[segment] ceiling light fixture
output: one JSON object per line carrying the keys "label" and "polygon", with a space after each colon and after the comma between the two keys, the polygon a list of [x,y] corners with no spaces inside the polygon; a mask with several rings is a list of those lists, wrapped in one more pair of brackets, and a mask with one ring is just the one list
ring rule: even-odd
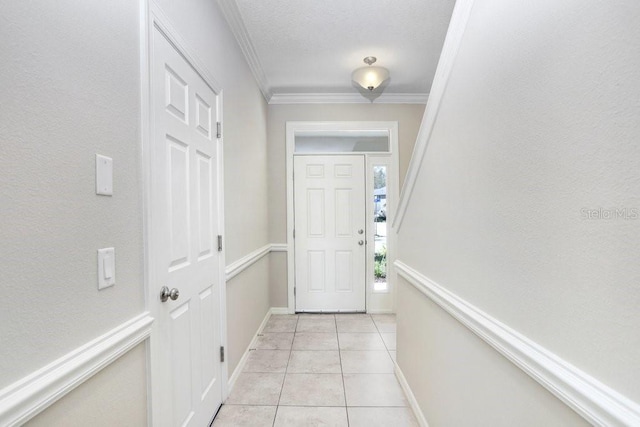
{"label": "ceiling light fixture", "polygon": [[370,56],[363,59],[367,66],[359,68],[353,71],[352,76],[353,81],[365,89],[372,91],[380,86],[383,82],[389,78],[389,72],[386,68],[372,65],[377,61],[377,57]]}

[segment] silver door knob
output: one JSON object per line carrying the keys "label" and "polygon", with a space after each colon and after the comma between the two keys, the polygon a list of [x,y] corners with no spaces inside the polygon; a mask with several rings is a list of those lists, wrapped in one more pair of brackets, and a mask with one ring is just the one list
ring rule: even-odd
{"label": "silver door knob", "polygon": [[364,230],[363,229],[359,229],[358,232],[358,234],[363,234]]}
{"label": "silver door knob", "polygon": [[364,241],[363,240],[359,240],[358,243],[358,244],[362,246],[364,243]]}
{"label": "silver door knob", "polygon": [[160,298],[162,302],[166,302],[169,298],[174,301],[178,299],[179,295],[180,294],[178,289],[174,288],[170,290],[167,286],[163,286],[161,289]]}

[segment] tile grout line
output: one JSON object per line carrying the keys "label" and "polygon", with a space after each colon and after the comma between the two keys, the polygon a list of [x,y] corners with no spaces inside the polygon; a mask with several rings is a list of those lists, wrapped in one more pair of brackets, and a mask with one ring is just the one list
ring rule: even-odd
{"label": "tile grout line", "polygon": [[284,374],[283,381],[277,403],[273,421],[272,427],[275,427],[275,423],[277,418],[278,412],[280,406],[280,402],[284,388],[284,385],[286,380],[289,364],[291,360],[293,349],[293,343],[295,340],[295,335],[297,330],[297,326],[299,321],[299,316],[296,316],[296,324],[294,328],[294,334],[289,351],[289,357],[287,361],[287,365],[286,365]]}
{"label": "tile grout line", "polygon": [[395,362],[391,356],[390,351],[387,345],[377,324],[373,318],[372,319],[372,320],[377,331],[380,336],[381,340],[382,340],[386,350],[387,354],[394,364],[395,364]]}
{"label": "tile grout line", "polygon": [[339,320],[335,317],[336,333],[336,337],[338,345],[338,349],[340,364],[341,376],[343,387],[344,398],[345,406],[345,412],[347,420],[347,427],[351,426],[350,425],[348,409],[347,405],[346,390],[344,375],[344,371],[342,363],[342,351],[340,346],[340,342],[338,329],[337,325]]}
{"label": "tile grout line", "polygon": [[[344,406],[324,405],[281,405],[281,399],[284,391],[284,387],[289,370],[293,355],[295,338],[302,334],[308,333],[312,334],[317,331],[299,331],[297,327],[302,327],[299,321],[301,316],[297,315],[295,317],[292,340],[288,349],[288,357],[286,363],[280,392],[275,407],[272,423],[272,427],[276,426],[276,422],[279,412],[280,406],[291,407],[324,408],[344,408],[346,418],[347,426],[350,426],[350,422],[346,392],[346,383],[342,351],[347,352],[347,350],[341,348],[339,335],[340,335],[338,324],[341,324],[341,320],[348,320],[348,318],[342,319],[337,315],[326,316],[334,319],[333,330],[324,332],[331,334],[335,333],[340,366],[340,372],[343,388],[344,402]],[[392,361],[391,351],[382,336],[381,328],[368,312],[363,317],[369,319],[374,325],[375,331],[383,342],[384,350]],[[354,407],[363,408],[406,408],[406,406],[386,405],[373,406],[363,405],[354,406]],[[236,406],[253,406],[257,407],[270,405],[257,405],[259,404],[247,405],[239,404]],[[368,349],[350,350],[354,352],[361,351],[375,351]],[[285,348],[276,348],[272,350],[285,350]],[[321,350],[311,350],[307,349],[306,351],[323,351]],[[355,331],[350,334],[360,334]],[[331,374],[329,371],[324,373]],[[231,407],[236,405],[229,404]],[[250,350],[258,350],[257,348]]]}

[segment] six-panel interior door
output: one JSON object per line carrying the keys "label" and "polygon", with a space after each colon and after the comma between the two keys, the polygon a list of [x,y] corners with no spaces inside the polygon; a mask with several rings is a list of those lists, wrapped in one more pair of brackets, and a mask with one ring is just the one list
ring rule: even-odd
{"label": "six-panel interior door", "polygon": [[365,227],[365,164],[363,155],[324,156],[315,155],[311,156],[294,156],[295,254],[296,311],[366,311],[365,293],[366,234]]}
{"label": "six-panel interior door", "polygon": [[[216,120],[217,96],[198,74],[158,30],[154,28],[151,67],[151,106],[152,112],[151,159],[150,284],[152,291],[151,309],[156,319],[150,342],[152,378],[151,389],[154,426],[204,426],[209,424],[221,402],[220,361],[219,357],[220,335],[220,286],[218,282],[217,221],[217,159]],[[162,302],[159,294],[163,286],[179,290],[179,298]]]}

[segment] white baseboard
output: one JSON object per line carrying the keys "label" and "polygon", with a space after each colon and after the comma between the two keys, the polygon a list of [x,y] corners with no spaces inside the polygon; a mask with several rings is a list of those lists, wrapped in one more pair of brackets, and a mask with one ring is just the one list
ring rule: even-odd
{"label": "white baseboard", "polygon": [[396,312],[392,309],[370,309],[366,311],[369,314],[393,314]]}
{"label": "white baseboard", "polygon": [[[227,390],[227,396],[231,394],[232,389],[239,376],[242,372],[249,356],[250,350],[255,348],[256,342],[259,336],[262,332],[272,314],[286,314],[287,308],[270,308],[267,312],[263,320],[246,349],[242,357],[228,381]],[[283,309],[285,312],[282,312]]]}
{"label": "white baseboard", "polygon": [[551,351],[541,346],[423,275],[400,261],[396,261],[395,265],[399,275],[466,327],[522,370],[593,425],[606,426],[640,426],[640,405],[581,370]]}
{"label": "white baseboard", "polygon": [[0,426],[14,426],[21,425],[42,411],[69,392],[145,340],[150,336],[153,319],[147,311],[126,322],[125,322],[103,335],[91,341],[18,381],[0,390]]}
{"label": "white baseboard", "polygon": [[[271,310],[271,314],[276,315],[282,315],[289,314],[289,310],[288,307],[272,307]],[[394,310],[390,309],[375,309],[371,310],[367,310],[367,314],[395,314]]]}
{"label": "white baseboard", "polygon": [[278,315],[289,314],[288,307],[272,307],[271,310],[271,314],[276,315]]}
{"label": "white baseboard", "polygon": [[394,361],[395,370],[395,374],[403,390],[411,408],[417,420],[420,427],[429,427],[426,419],[421,409],[418,404],[417,400],[414,395],[399,365]]}

